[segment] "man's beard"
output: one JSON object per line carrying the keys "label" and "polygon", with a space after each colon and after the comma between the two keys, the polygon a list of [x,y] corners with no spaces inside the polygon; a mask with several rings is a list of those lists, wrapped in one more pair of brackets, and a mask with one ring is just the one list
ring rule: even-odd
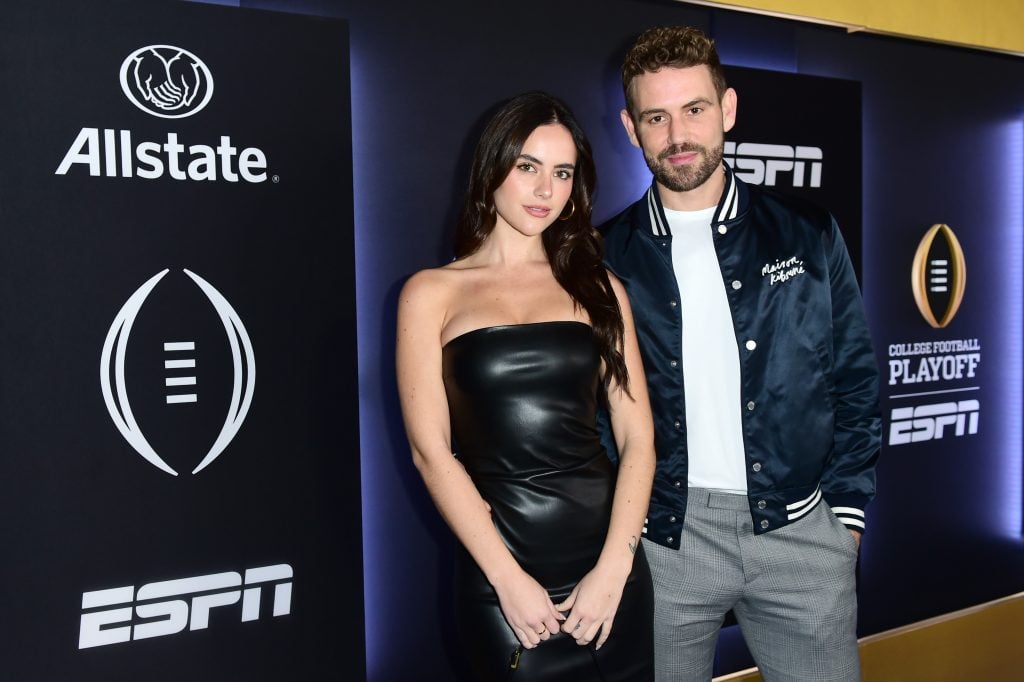
{"label": "man's beard", "polygon": [[[644,153],[645,161],[658,182],[671,191],[684,192],[693,190],[704,184],[719,167],[722,161],[724,144],[710,149],[695,143],[687,143],[678,145],[671,145],[655,156]],[[700,163],[674,167],[666,161],[667,157],[686,152],[696,152],[700,154]]]}

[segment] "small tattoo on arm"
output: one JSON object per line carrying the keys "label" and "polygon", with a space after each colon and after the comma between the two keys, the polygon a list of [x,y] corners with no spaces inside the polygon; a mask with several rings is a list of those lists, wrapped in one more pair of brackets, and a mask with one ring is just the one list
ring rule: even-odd
{"label": "small tattoo on arm", "polygon": [[628,544],[628,548],[631,554],[635,554],[637,547],[638,539],[636,536],[632,536],[632,537]]}

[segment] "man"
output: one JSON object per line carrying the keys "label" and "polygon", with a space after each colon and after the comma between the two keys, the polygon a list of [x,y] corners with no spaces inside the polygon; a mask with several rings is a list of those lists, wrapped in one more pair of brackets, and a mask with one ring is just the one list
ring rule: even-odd
{"label": "man", "polygon": [[735,122],[738,95],[727,85],[713,42],[693,27],[669,27],[645,31],[629,51],[622,68],[626,107],[620,114],[630,141],[642,150],[655,181],[642,198],[604,226],[606,262],[626,286],[633,309],[655,416],[658,465],[644,539],[655,583],[655,664],[658,680],[710,680],[719,629],[731,608],[765,680],[859,680],[856,622],[855,568],[866,506],[875,492],[874,470],[880,446],[878,373],[856,279],[839,229],[827,211],[743,183],[722,160],[724,135]]}

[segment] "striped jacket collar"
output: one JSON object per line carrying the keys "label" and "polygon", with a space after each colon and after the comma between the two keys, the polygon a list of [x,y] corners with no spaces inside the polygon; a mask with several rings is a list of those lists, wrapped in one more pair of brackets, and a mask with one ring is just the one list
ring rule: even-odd
{"label": "striped jacket collar", "polygon": [[[726,180],[725,188],[716,210],[712,225],[731,222],[746,212],[749,196],[748,190],[745,184],[737,178],[729,165],[723,162],[722,166],[725,172]],[[646,194],[648,225],[651,234],[657,237],[671,236],[671,232],[657,187],[656,181],[652,180],[652,183]]]}

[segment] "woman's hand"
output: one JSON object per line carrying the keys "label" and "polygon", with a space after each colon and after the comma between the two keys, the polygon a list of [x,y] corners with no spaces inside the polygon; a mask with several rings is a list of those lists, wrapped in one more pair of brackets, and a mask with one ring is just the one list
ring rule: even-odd
{"label": "woman's hand", "polygon": [[494,586],[503,615],[511,627],[513,632],[524,648],[531,649],[550,638],[553,633],[558,631],[561,625],[562,614],[556,609],[547,592],[539,583],[524,571],[520,571],[508,580]]}
{"label": "woman's hand", "polygon": [[604,569],[599,565],[584,576],[565,600],[555,606],[560,611],[570,611],[562,625],[562,630],[572,636],[579,645],[588,645],[597,638],[596,646],[597,650],[605,643],[611,632],[613,623],[623,592],[626,576],[619,576],[612,571]]}

